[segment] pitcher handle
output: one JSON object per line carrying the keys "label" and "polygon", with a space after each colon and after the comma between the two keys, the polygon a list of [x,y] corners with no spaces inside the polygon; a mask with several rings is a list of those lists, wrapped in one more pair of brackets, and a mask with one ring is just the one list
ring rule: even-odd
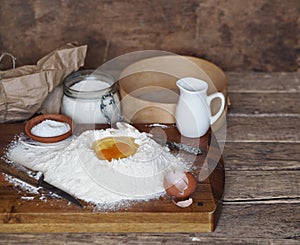
{"label": "pitcher handle", "polygon": [[222,99],[221,100],[221,105],[219,110],[215,115],[211,116],[211,125],[214,124],[221,115],[225,107],[225,98],[223,94],[224,93],[217,92],[212,94],[208,96],[207,97],[207,101],[209,105],[209,107],[211,107],[211,103],[213,99],[218,98]]}

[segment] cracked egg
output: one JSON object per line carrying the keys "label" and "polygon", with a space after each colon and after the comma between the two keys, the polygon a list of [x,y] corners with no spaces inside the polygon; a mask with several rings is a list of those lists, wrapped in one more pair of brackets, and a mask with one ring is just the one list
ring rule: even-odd
{"label": "cracked egg", "polygon": [[139,145],[134,142],[136,138],[125,136],[118,136],[116,137],[108,137],[104,138],[94,141],[92,147],[98,158],[98,159],[111,161],[114,159],[118,160],[119,159],[126,158],[130,156],[135,154],[139,146]]}

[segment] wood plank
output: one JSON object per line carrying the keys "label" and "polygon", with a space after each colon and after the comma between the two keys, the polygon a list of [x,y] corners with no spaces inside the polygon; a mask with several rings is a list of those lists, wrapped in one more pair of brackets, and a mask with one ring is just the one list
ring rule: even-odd
{"label": "wood plank", "polygon": [[278,238],[295,239],[299,238],[300,212],[300,205],[296,203],[297,204],[273,204],[267,205],[263,204],[249,205],[246,204],[242,205],[224,205],[222,217],[214,234],[218,237],[235,237],[244,238],[251,237],[272,238],[270,239]]}
{"label": "wood plank", "polygon": [[253,171],[256,170],[300,170],[300,147],[298,143],[256,143],[258,142],[247,143],[239,142],[241,143],[230,142],[226,142],[225,147],[223,153],[224,159],[226,159],[225,166],[226,171],[233,170],[240,170],[238,171],[247,170]]}
{"label": "wood plank", "polygon": [[[103,62],[123,54],[138,50],[158,49],[183,54],[205,57],[227,70],[286,70],[290,71],[298,69],[299,65],[297,60],[298,44],[297,28],[298,22],[298,1],[277,1],[273,4],[263,1],[210,1],[188,0],[175,1],[167,0],[162,4],[158,0],[149,2],[145,0],[123,2],[119,0],[111,1],[73,1],[71,5],[62,0],[37,2],[27,1],[11,0],[9,1],[1,1],[0,30],[2,34],[0,38],[0,50],[13,53],[17,58],[17,65],[32,64],[41,56],[60,45],[71,40],[76,40],[80,43],[85,43],[89,45],[86,63],[86,67],[99,67]],[[25,38],[21,42],[16,38],[15,33]],[[55,38],[53,38],[53,27],[55,27]],[[82,18],[83,9],[86,15]],[[274,14],[266,14],[266,8],[268,12]],[[15,30],[10,32],[6,30]],[[57,9],[61,10],[56,13]]]}
{"label": "wood plank", "polygon": [[253,92],[237,92],[239,93],[230,92],[228,95],[230,99],[231,104],[228,113],[233,114],[255,114],[253,115],[262,114],[280,114],[284,115],[295,114],[300,116],[300,92],[296,93],[275,93],[259,92],[261,93]]}
{"label": "wood plank", "polygon": [[[197,194],[193,195],[194,203],[190,208],[182,209],[172,205],[173,212],[162,203],[168,204],[169,202],[167,198],[145,202],[134,203],[130,206],[123,209],[108,212],[94,211],[92,207],[87,206],[83,209],[67,204],[65,200],[52,198],[47,198],[45,202],[37,195],[24,192],[20,190],[16,193],[16,188],[8,185],[0,188],[1,196],[0,208],[1,212],[0,217],[1,223],[0,228],[0,232],[29,232],[33,231],[44,232],[100,232],[119,232],[148,231],[157,232],[161,231],[168,232],[182,231],[183,232],[210,231],[215,225],[215,209],[211,210],[210,207],[215,206],[213,195],[207,201],[203,196],[206,190],[200,191],[200,196]],[[32,198],[30,201],[26,200],[26,196]],[[198,201],[202,203],[202,206],[197,205]]]}
{"label": "wood plank", "polygon": [[299,236],[300,204],[284,204],[268,205],[264,204],[254,205],[228,205],[225,203],[222,211],[222,215],[217,228],[214,233],[135,233],[126,234],[114,233],[71,233],[17,234],[0,234],[1,241],[10,241],[12,240],[28,242],[28,244],[35,243],[52,244],[56,241],[60,241],[60,243],[75,243],[79,242],[107,244],[124,243],[129,242],[139,244],[149,243],[154,244],[181,244],[194,242],[204,244],[259,244],[288,244],[299,244]]}
{"label": "wood plank", "polygon": [[228,92],[252,92],[263,93],[267,92],[272,93],[291,93],[300,92],[300,72],[275,72],[271,73],[257,72],[235,72],[231,71],[226,73],[228,80]]}
{"label": "wood plank", "polygon": [[188,234],[184,233],[168,234],[160,233],[150,234],[146,233],[132,234],[123,234],[123,235],[111,233],[67,233],[49,234],[0,234],[0,239],[5,244],[10,244],[11,241],[18,241],[22,240],[22,244],[65,244],[108,244],[106,245],[115,244],[151,244],[155,245],[166,244],[178,245],[187,244],[194,244],[209,245],[213,244],[218,245],[236,245],[240,244],[255,245],[259,244],[262,245],[266,244],[283,245],[294,245],[299,244],[297,240],[285,239],[246,238],[238,238],[227,236],[229,237],[207,237],[197,233],[192,233]]}
{"label": "wood plank", "polygon": [[248,201],[255,203],[255,202],[259,203],[264,202],[270,203],[283,202],[295,202],[300,203],[300,192],[299,194],[300,186],[300,171],[294,170],[296,171],[226,171],[226,179],[225,190],[223,200],[226,202],[243,202]]}
{"label": "wood plank", "polygon": [[300,117],[296,116],[290,117],[280,117],[272,116],[268,117],[264,115],[263,117],[256,116],[250,117],[246,115],[240,115],[240,116],[228,114],[227,119],[227,133],[226,142],[253,142],[260,143],[258,142],[289,143],[298,143],[295,147],[300,146],[300,129]]}

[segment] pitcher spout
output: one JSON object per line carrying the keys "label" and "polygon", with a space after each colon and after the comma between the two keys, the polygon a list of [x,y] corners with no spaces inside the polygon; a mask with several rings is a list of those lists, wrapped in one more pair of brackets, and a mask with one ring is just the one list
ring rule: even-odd
{"label": "pitcher spout", "polygon": [[191,77],[186,77],[177,81],[176,84],[180,91],[189,93],[206,92],[208,88],[208,84],[205,82],[204,81],[199,83],[199,79],[198,79]]}

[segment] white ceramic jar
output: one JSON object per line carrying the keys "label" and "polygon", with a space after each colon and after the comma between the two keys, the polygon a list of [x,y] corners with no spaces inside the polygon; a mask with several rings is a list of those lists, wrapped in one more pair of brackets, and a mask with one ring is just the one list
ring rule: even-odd
{"label": "white ceramic jar", "polygon": [[120,108],[120,101],[116,81],[113,76],[107,73],[95,70],[83,70],[72,73],[63,80],[64,95],[62,101],[62,113],[72,118],[75,123],[87,123],[89,124],[106,123],[110,124],[120,120],[121,111]]}

